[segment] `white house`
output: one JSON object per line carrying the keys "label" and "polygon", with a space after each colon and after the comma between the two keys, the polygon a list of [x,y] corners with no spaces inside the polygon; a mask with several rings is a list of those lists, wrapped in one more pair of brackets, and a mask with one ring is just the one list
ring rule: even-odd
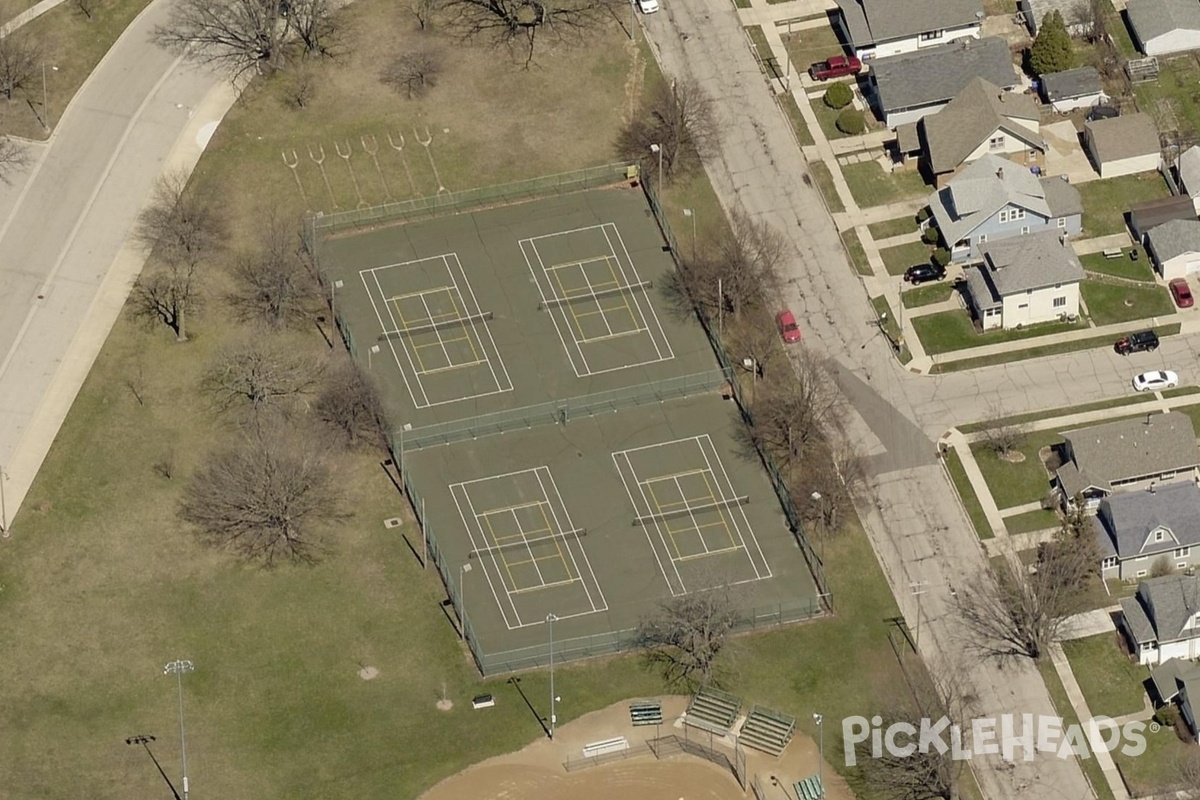
{"label": "white house", "polygon": [[1164,577],[1147,579],[1140,582],[1135,597],[1120,599],[1121,611],[1118,624],[1139,663],[1145,665],[1157,665],[1174,658],[1193,660],[1200,657],[1200,575],[1173,574]]}
{"label": "white house", "polygon": [[[1161,148],[1158,131],[1151,117],[1143,113],[1134,113],[1117,117],[1086,122],[1084,126],[1084,140],[1093,162],[1102,178],[1108,178],[1157,170],[1161,162]],[[1193,1],[1200,9],[1200,2]]]}
{"label": "white house", "polygon": [[939,184],[963,165],[971,163],[988,154],[1003,156],[1025,167],[1044,164],[1044,145],[1040,132],[1040,115],[1036,104],[1030,95],[1005,92],[985,79],[977,77],[971,80],[963,90],[941,110],[918,121],[917,131],[926,165]]}
{"label": "white house", "polygon": [[864,61],[933,47],[965,38],[979,38],[984,16],[981,0],[836,0],[838,11],[834,16],[834,26],[840,38],[849,43],[855,55]]}
{"label": "white house", "polygon": [[1126,15],[1134,42],[1140,51],[1149,56],[1160,56],[1200,49],[1200,4],[1195,0],[1127,0]]}
{"label": "white house", "polygon": [[1193,200],[1193,209],[1200,214],[1200,146],[1194,145],[1180,155],[1177,162],[1177,172],[1182,191]]}
{"label": "white house", "polygon": [[1110,99],[1104,91],[1099,72],[1093,67],[1081,67],[1074,69],[1055,73],[1051,73],[1041,76],[1040,91],[1044,100],[1058,113],[1067,113],[1073,110],[1101,105]]}
{"label": "white house", "polygon": [[1079,283],[1084,277],[1083,268],[1066,235],[1054,229],[1038,233],[1001,239],[981,245],[983,264],[964,268],[972,311],[984,330],[999,328],[1009,329],[1076,316],[1079,312]]}
{"label": "white house", "polygon": [[1200,272],[1200,220],[1171,220],[1155,227],[1146,233],[1146,246],[1155,268],[1164,280],[1189,277]]}

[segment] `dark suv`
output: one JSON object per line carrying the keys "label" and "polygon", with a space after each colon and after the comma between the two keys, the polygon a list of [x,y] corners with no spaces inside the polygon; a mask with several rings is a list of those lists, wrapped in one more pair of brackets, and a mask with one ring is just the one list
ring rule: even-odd
{"label": "dark suv", "polygon": [[904,280],[916,286],[922,283],[943,280],[946,276],[947,272],[945,267],[936,265],[931,263],[915,265],[907,269],[904,275]]}
{"label": "dark suv", "polygon": [[1118,354],[1127,355],[1131,353],[1156,350],[1159,345],[1159,338],[1153,329],[1134,333],[1117,341],[1114,348]]}

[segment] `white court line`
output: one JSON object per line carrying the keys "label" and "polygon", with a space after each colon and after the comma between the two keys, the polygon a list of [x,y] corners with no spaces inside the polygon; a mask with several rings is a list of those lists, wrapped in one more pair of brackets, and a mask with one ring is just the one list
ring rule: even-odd
{"label": "white court line", "polygon": [[[460,489],[469,506],[470,504],[469,494],[465,488],[465,484],[450,484],[450,491],[460,515],[464,528],[467,532],[473,550],[478,551],[479,549],[464,510],[455,489]],[[502,617],[509,630],[514,629],[509,621],[503,605],[496,590],[490,574],[482,557],[480,563],[481,570],[484,574]],[[497,571],[498,578],[500,578],[499,568],[494,552],[491,553],[493,564]],[[477,521],[472,508],[472,517]],[[516,613],[515,604],[512,610]],[[518,616],[517,623],[521,623]],[[512,602],[510,596],[508,601]],[[506,592],[508,588],[504,587]]]}
{"label": "white court line", "polygon": [[[615,224],[609,223],[602,227],[602,232],[610,252],[610,257],[616,264],[619,271],[619,281],[625,285],[630,286],[641,283],[640,277],[630,261],[634,279],[630,280],[609,236],[609,227],[617,234]],[[640,318],[641,327],[638,329],[646,331],[661,361],[662,359],[661,352],[648,325],[642,306],[642,296],[643,292],[631,293],[629,296],[637,310],[637,318]],[[632,317],[632,310],[626,302]]]}
{"label": "white court line", "polygon": [[[491,332],[486,320],[472,320],[470,324],[484,353],[498,390],[500,393],[513,390],[514,386],[503,362],[502,356]],[[481,315],[482,311],[462,264],[456,253],[451,253],[443,256],[444,263],[458,293],[463,302],[468,317]],[[476,328],[477,323],[482,325],[494,352],[501,371],[504,375],[504,384],[500,381],[490,357],[483,346],[483,340]],[[466,297],[458,283],[457,279],[450,267],[449,260],[452,256],[459,273],[462,277],[474,309],[474,314],[466,305]]]}
{"label": "white court line", "polygon": [[[700,526],[696,520],[694,510],[689,503],[685,508],[701,543],[703,547],[706,555],[710,552]],[[683,488],[678,475],[672,479],[680,497],[686,504],[687,496]],[[672,540],[676,534],[672,531]]]}
{"label": "white court line", "polygon": [[610,223],[602,223],[588,226],[541,235],[533,237],[529,237],[526,241],[535,241],[541,239],[546,239],[578,233],[597,229],[601,227],[605,224],[612,224]]}
{"label": "white court line", "polygon": [[[638,481],[636,470],[633,467],[628,455],[628,451],[619,451],[612,454],[614,465],[625,489],[635,515],[637,517],[639,507],[631,489],[625,473],[617,459],[619,455],[624,456],[629,471],[634,481]],[[648,528],[645,528],[644,532],[656,561],[673,597],[679,595],[672,584],[657,550],[653,543],[653,539]],[[663,538],[662,531],[656,522],[655,526],[668,558],[672,561],[672,565],[684,594],[686,594],[686,588],[671,555],[670,549]],[[643,492],[643,503],[645,508],[650,509]],[[640,492],[642,484],[638,483]]]}
{"label": "white court line", "polygon": [[[565,310],[558,306],[547,306],[546,311],[549,315],[571,366],[577,377],[585,377],[591,373],[586,364],[586,360],[582,350],[578,347],[573,331],[571,337],[580,360],[583,364],[584,371],[581,372],[570,347],[567,343],[559,324],[559,313],[562,313],[563,325],[570,327]],[[527,242],[538,262],[543,276],[549,281],[549,275],[537,249],[532,239],[521,239],[519,244],[542,300],[545,304],[549,299],[542,285],[542,280],[534,266],[526,249]]]}
{"label": "white court line", "polygon": [[[501,585],[504,590],[510,606],[519,627],[523,624],[511,592],[503,577],[506,571],[511,574],[506,561],[503,572],[497,558],[499,550],[490,550],[489,554]],[[480,516],[475,510],[469,491],[464,492],[468,508],[474,518],[476,526],[480,533],[481,538],[487,545],[488,541],[487,536],[479,522]],[[513,626],[508,622],[507,615],[503,613],[503,605],[501,609],[506,625],[512,630]],[[486,565],[484,567],[486,573]]]}
{"label": "white court line", "polygon": [[[588,294],[592,295],[591,300],[595,305],[596,309],[600,314],[605,323],[609,338],[613,335],[613,329],[608,319],[608,315],[604,309],[600,302],[600,298],[596,296],[596,289],[581,262],[579,264],[579,273],[584,280],[588,290]],[[582,335],[582,329],[578,332]]]}
{"label": "white court line", "polygon": [[[534,470],[544,495],[547,499],[556,526],[562,531],[576,530],[570,517],[568,509],[554,480],[553,475],[548,466],[541,466]],[[600,597],[602,607],[598,608],[576,559],[573,549],[568,546],[568,551],[571,555],[572,561],[593,611],[607,610],[607,604],[580,537],[574,536],[575,540]],[[542,480],[543,471],[563,512],[567,527],[563,528],[563,522],[559,520],[557,510]]]}
{"label": "white court line", "polygon": [[[655,343],[656,351],[660,356],[660,360],[668,360],[673,359],[675,355],[668,339],[655,310],[653,303],[647,298],[647,303],[649,306],[651,315],[654,319],[655,324],[661,336],[662,341],[666,348],[667,355],[664,356],[656,341]],[[627,249],[619,230],[612,224],[613,233],[615,234],[627,261],[634,278],[634,283],[640,283],[641,279],[636,267]],[[613,254],[618,261],[618,265],[621,269],[622,276],[629,282],[624,272],[624,268],[615,252]],[[641,307],[639,297],[638,307],[640,313]],[[653,342],[654,339],[653,333],[649,334]],[[642,320],[645,321],[644,315]],[[610,248],[612,247],[610,240]]]}
{"label": "white court line", "polygon": [[[516,514],[515,509],[508,512],[516,524],[521,536],[522,543],[525,547],[538,578],[539,582],[539,586],[535,587],[519,587],[522,589],[539,588],[538,589],[544,588],[547,584],[540,570],[537,557],[533,554],[530,540],[519,519]],[[514,584],[514,589],[509,593],[512,594],[519,590]],[[506,566],[507,568],[507,560],[505,557]]]}
{"label": "white court line", "polygon": [[[755,570],[756,575],[761,579],[772,577],[773,573],[765,556],[761,550],[761,546],[746,515],[744,507],[739,505],[739,510],[746,525],[747,533],[753,542],[767,574],[763,576],[759,571],[747,548],[747,556]],[[706,434],[696,440],[703,439],[712,451],[717,464],[720,468],[726,484],[736,498],[736,491],[716,450],[709,436]],[[735,526],[738,530],[738,534],[743,543],[743,547],[747,547],[741,529],[737,526],[735,518]],[[711,469],[706,451],[705,453],[702,443],[700,449]],[[723,497],[725,492],[725,487],[718,485]],[[714,480],[716,475],[714,470]]]}
{"label": "white court line", "polygon": [[[436,328],[432,328],[442,351],[448,367],[453,367],[458,366],[451,358],[446,347],[445,342],[440,334],[440,329]],[[425,311],[426,318],[433,320],[433,312],[430,308],[427,301],[426,296],[422,293],[421,298],[422,305]]]}
{"label": "white court line", "polygon": [[[425,408],[416,396],[401,363],[394,344],[394,340],[387,338],[388,345],[405,385],[416,408]],[[373,294],[367,281],[367,271],[361,271],[360,275],[366,292],[378,319],[381,330],[387,330],[388,326],[384,322],[377,305]],[[394,329],[398,326],[389,306],[378,279],[372,270],[371,276],[375,283],[379,295],[388,311],[388,315]],[[417,371],[411,359],[411,355],[406,350],[405,354],[410,363],[419,388],[424,392],[424,388],[420,384]],[[425,400],[429,401],[426,395]]]}

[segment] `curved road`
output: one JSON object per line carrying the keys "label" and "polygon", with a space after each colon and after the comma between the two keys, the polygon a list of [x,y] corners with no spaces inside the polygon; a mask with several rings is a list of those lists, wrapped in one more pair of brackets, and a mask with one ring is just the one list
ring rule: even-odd
{"label": "curved road", "polygon": [[167,16],[169,0],[155,0],[128,28],[74,97],[48,144],[33,145],[35,164],[0,193],[0,467],[3,473],[4,527],[14,516],[112,326],[145,256],[126,240],[156,177],[166,168],[192,169],[215,125],[233,102],[232,88],[221,77],[188,64],[150,43],[150,33]]}

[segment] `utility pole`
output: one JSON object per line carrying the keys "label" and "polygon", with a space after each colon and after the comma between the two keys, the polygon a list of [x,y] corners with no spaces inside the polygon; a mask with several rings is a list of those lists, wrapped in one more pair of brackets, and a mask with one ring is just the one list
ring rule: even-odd
{"label": "utility pole", "polygon": [[919,652],[919,647],[921,624],[921,598],[927,590],[927,583],[923,581],[914,581],[910,583],[910,589],[912,594],[916,599],[917,606],[916,629],[915,640],[917,649]]}
{"label": "utility pole", "polygon": [[549,738],[553,741],[556,721],[556,706],[557,698],[555,694],[554,677],[553,623],[559,619],[553,613],[549,613],[546,618],[549,629],[549,662],[550,684],[550,705],[549,728]]}
{"label": "utility pole", "polygon": [[189,789],[187,772],[186,743],[184,721],[182,686],[182,675],[194,671],[195,667],[193,661],[183,660],[176,660],[165,665],[163,674],[175,674],[177,678],[179,705],[182,768],[183,772],[183,800],[187,800]]}

